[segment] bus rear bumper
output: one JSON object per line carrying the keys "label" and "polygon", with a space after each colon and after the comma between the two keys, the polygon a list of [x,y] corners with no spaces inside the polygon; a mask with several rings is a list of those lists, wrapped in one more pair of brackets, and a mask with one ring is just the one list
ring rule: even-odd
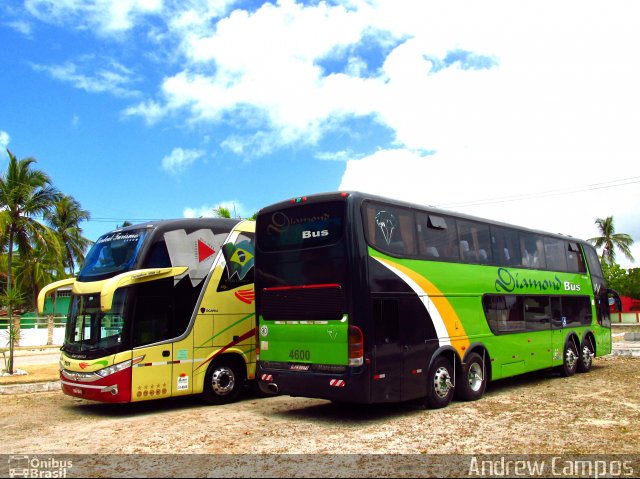
{"label": "bus rear bumper", "polygon": [[261,391],[268,394],[282,394],[297,397],[307,397],[325,399],[338,402],[361,403],[370,403],[369,389],[365,379],[365,375],[361,373],[334,374],[326,373],[322,374],[283,370],[266,370],[258,364],[256,372],[256,378]]}

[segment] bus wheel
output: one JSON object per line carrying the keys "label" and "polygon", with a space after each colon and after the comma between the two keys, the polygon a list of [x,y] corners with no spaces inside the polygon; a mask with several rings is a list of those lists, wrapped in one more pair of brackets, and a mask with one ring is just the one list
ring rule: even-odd
{"label": "bus wheel", "polygon": [[225,404],[230,403],[236,400],[242,387],[243,379],[239,369],[233,362],[222,360],[211,364],[208,369],[205,378],[203,395],[206,402],[210,404]]}
{"label": "bus wheel", "polygon": [[593,345],[591,337],[586,337],[583,343],[582,348],[582,352],[579,359],[578,366],[578,372],[585,373],[590,371],[592,367],[593,363],[593,359],[595,355],[595,349]]}
{"label": "bus wheel", "polygon": [[471,353],[462,368],[462,375],[458,380],[455,389],[456,396],[461,400],[470,401],[478,400],[483,396],[487,382],[483,359],[478,353]]}
{"label": "bus wheel", "polygon": [[564,350],[562,370],[561,371],[563,376],[567,377],[571,376],[575,374],[577,370],[579,359],[578,352],[573,339],[569,339],[566,343]]}
{"label": "bus wheel", "polygon": [[427,407],[433,409],[445,407],[451,402],[454,393],[453,376],[453,370],[450,362],[445,356],[440,356],[435,360],[430,369],[427,379],[427,395],[425,399],[425,403]]}

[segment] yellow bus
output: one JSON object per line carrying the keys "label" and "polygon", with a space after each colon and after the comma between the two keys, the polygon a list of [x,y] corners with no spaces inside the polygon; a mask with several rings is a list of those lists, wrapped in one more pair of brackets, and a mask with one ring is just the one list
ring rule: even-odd
{"label": "yellow bus", "polygon": [[43,310],[45,298],[60,287],[72,285],[72,293],[60,361],[60,376],[63,390],[66,395],[104,402],[133,402],[202,393],[206,401],[213,404],[229,403],[237,398],[244,384],[255,379],[255,320],[253,276],[255,223],[251,221],[215,218],[169,220],[132,226],[112,231],[100,237],[90,250],[77,277],[53,283],[42,289],[38,297],[38,309]]}

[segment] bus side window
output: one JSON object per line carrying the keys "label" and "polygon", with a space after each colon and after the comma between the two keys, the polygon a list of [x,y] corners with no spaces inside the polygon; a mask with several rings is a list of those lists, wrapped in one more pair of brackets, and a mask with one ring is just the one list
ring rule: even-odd
{"label": "bus side window", "polygon": [[522,297],[514,295],[497,295],[491,294],[483,296],[483,306],[486,318],[491,329],[495,334],[521,332],[525,330],[525,323],[523,315],[523,302]]}
{"label": "bus side window", "polygon": [[586,266],[583,258],[577,243],[572,242],[568,242],[566,251],[567,255],[568,271],[575,273],[586,273]]}
{"label": "bus side window", "polygon": [[474,263],[487,264],[492,262],[492,252],[489,226],[486,224],[460,220],[457,222],[458,226],[459,242],[461,258],[463,262]]}
{"label": "bus side window", "polygon": [[165,241],[156,241],[152,246],[142,267],[147,268],[172,267],[171,262],[168,251],[166,245]]}
{"label": "bus side window", "polygon": [[552,317],[550,301],[548,296],[526,296],[524,299],[524,318],[526,329],[530,331],[546,330],[550,329]]}
{"label": "bus side window", "polygon": [[148,296],[143,292],[136,298],[133,327],[133,347],[142,346],[170,339],[180,334],[179,327],[176,328],[172,323],[174,319],[174,311],[173,298],[164,296]]}
{"label": "bus side window", "polygon": [[491,240],[494,262],[500,265],[505,266],[516,265],[520,264],[521,257],[519,240],[517,231],[498,227],[491,227]]}
{"label": "bus side window", "polygon": [[386,205],[367,205],[365,209],[366,219],[365,223],[366,227],[367,239],[371,245],[382,251],[401,256],[415,256],[416,252],[415,229],[416,229],[414,215],[412,211],[407,209],[395,207],[390,207]]}
{"label": "bus side window", "polygon": [[524,234],[520,233],[520,242],[522,257],[521,265],[527,267],[539,269],[544,269],[546,265],[544,246],[543,238],[544,237],[532,234]]}
{"label": "bus side window", "polygon": [[562,298],[555,296],[550,297],[551,313],[551,325],[552,329],[560,329],[563,327],[562,312]]}
{"label": "bus side window", "polygon": [[459,261],[459,253],[457,237],[456,223],[454,219],[437,215],[421,213],[417,213],[417,221],[419,240],[419,252],[420,256],[430,259],[437,259],[447,261]]}
{"label": "bus side window", "polygon": [[566,242],[562,240],[553,238],[544,238],[544,244],[546,263],[548,269],[560,271],[567,271],[567,258],[565,253],[567,249]]}
{"label": "bus side window", "polygon": [[592,320],[591,308],[589,298],[584,296],[576,297],[573,296],[569,297],[562,297],[563,327],[577,327],[583,325],[587,325],[591,324]]}

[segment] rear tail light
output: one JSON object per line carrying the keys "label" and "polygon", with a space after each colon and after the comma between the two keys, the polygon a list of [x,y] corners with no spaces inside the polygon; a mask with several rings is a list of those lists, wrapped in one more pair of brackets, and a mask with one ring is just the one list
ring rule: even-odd
{"label": "rear tail light", "polygon": [[348,366],[361,366],[364,362],[364,340],[362,330],[356,326],[350,325],[348,329]]}

